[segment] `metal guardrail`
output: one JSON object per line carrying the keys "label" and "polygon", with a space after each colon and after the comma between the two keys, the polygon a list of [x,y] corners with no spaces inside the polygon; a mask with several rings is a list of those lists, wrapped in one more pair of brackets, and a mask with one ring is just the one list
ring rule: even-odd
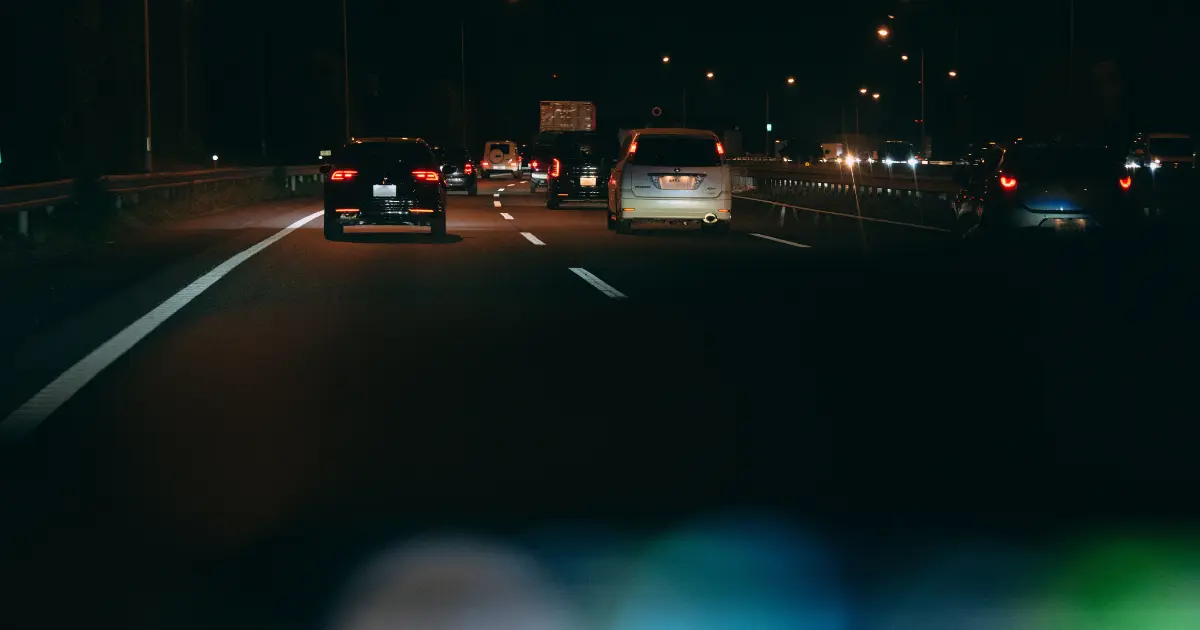
{"label": "metal guardrail", "polygon": [[753,180],[761,180],[778,186],[790,181],[814,182],[837,187],[908,191],[943,194],[958,192],[959,186],[953,181],[950,169],[938,169],[942,172],[929,174],[922,172],[922,167],[918,167],[915,175],[910,167],[906,166],[889,169],[879,164],[849,168],[838,165],[817,165],[806,167],[800,164],[777,162],[754,162],[739,164],[734,174]]}
{"label": "metal guardrail", "polygon": [[66,180],[0,187],[0,215],[16,213],[17,217],[17,233],[25,237],[28,232],[28,212],[37,209],[53,210],[55,206],[72,202],[81,197],[81,187],[91,187],[117,197],[117,204],[121,203],[121,197],[141,192],[193,186],[199,184],[237,180],[261,179],[277,175],[282,170],[287,186],[294,191],[301,178],[308,176],[319,177],[319,165],[300,166],[211,169],[179,172],[115,175],[104,176],[94,180]]}

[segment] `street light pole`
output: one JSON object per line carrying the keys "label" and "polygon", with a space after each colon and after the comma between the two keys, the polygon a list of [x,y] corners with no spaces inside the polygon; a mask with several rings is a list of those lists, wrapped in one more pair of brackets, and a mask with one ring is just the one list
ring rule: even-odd
{"label": "street light pole", "polygon": [[347,0],[343,0],[343,37],[344,53],[343,57],[344,65],[344,83],[345,139],[347,143],[350,139],[350,98],[348,72],[348,50],[347,27]]}
{"label": "street light pole", "polygon": [[462,124],[462,145],[465,150],[468,144],[467,133],[466,91],[465,70],[465,22],[460,21],[460,44],[461,66],[461,102]]}
{"label": "street light pole", "polygon": [[926,133],[925,110],[925,55],[923,46],[922,45],[920,56],[921,56],[920,79],[921,107],[920,111],[921,127],[921,141],[920,153],[928,159],[930,157],[926,153],[927,148]]}
{"label": "street light pole", "polygon": [[146,172],[152,172],[153,168],[151,151],[152,147],[151,90],[150,59],[150,39],[148,5],[149,0],[144,0],[144,53],[145,75],[145,115],[146,121],[145,136],[144,165]]}
{"label": "street light pole", "polygon": [[766,120],[764,148],[764,155],[770,155],[770,118],[769,95],[769,89],[765,93],[765,112]]}

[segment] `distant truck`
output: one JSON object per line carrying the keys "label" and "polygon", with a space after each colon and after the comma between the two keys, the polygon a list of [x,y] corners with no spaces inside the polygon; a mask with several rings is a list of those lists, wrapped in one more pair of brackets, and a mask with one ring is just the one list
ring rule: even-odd
{"label": "distant truck", "polygon": [[595,131],[595,107],[592,102],[576,101],[540,101],[540,119],[539,130],[542,134],[549,132],[580,131]]}

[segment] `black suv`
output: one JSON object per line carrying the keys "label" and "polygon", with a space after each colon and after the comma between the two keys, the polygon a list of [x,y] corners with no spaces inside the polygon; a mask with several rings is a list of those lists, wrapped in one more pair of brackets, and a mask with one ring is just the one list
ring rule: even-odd
{"label": "black suv", "polygon": [[477,181],[478,166],[465,148],[435,148],[435,154],[441,167],[442,174],[446,180],[448,190],[465,190],[469,196],[477,195]]}
{"label": "black suv", "polygon": [[616,138],[592,131],[575,131],[564,133],[557,138],[550,157],[548,177],[547,208],[558,209],[561,203],[570,201],[607,202],[608,179],[617,161],[618,147]]}
{"label": "black suv", "polygon": [[329,240],[341,239],[346,225],[406,225],[429,226],[434,236],[446,235],[446,184],[433,151],[424,140],[409,138],[365,138],[356,140],[337,150],[320,170],[328,175],[324,187],[324,235]]}

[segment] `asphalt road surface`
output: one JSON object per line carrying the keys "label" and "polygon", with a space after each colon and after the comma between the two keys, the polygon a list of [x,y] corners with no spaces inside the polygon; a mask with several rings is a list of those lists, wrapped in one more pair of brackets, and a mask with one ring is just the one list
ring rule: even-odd
{"label": "asphalt road surface", "polygon": [[[0,518],[5,627],[322,627],[332,592],[355,563],[387,542],[428,531],[485,531],[498,536],[557,523],[608,524],[637,537],[717,509],[756,508],[850,541],[955,528],[1006,531],[1135,514],[1177,519],[1197,478],[1194,454],[1195,288],[1181,275],[1111,257],[995,269],[937,248],[865,257],[851,246],[822,248],[822,235],[773,237],[750,205],[735,206],[734,232],[719,237],[680,227],[620,236],[606,229],[601,206],[544,207],[544,196],[506,178],[481,182],[478,197],[451,194],[448,237],[438,241],[416,228],[350,230],[347,242],[325,242],[316,199],[273,203],[192,220],[142,236],[143,264],[45,324],[5,338],[0,417],[5,415]],[[843,547],[838,562],[861,568],[864,542]],[[234,267],[227,262],[264,239],[279,237]]]}

